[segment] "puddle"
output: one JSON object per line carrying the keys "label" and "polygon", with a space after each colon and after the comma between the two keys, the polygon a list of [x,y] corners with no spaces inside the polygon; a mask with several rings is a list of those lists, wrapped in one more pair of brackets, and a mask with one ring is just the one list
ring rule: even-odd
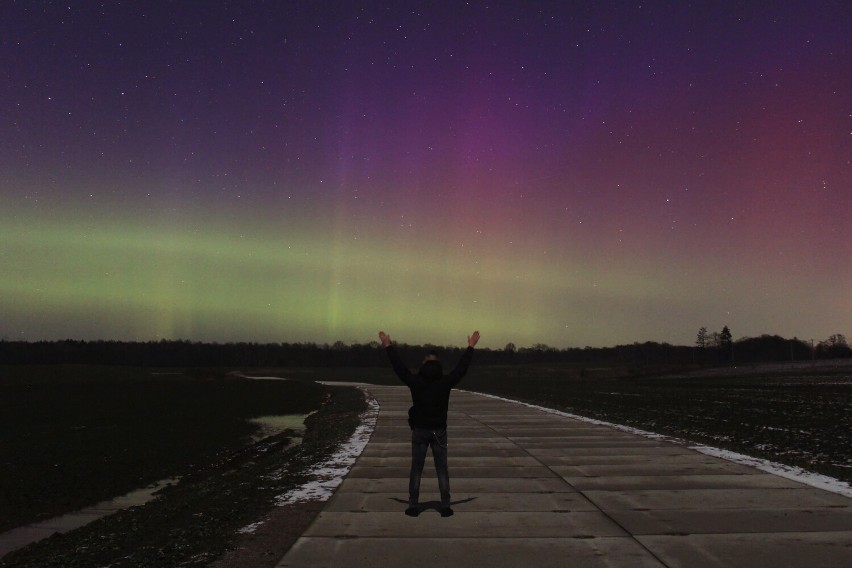
{"label": "puddle", "polygon": [[126,494],[77,511],[14,529],[0,535],[0,558],[7,553],[50,536],[55,533],[65,533],[85,525],[93,521],[131,507],[142,505],[157,497],[156,492],[166,487],[177,483],[180,478],[169,478],[154,483],[144,488],[138,489]]}
{"label": "puddle", "polygon": [[266,438],[280,433],[287,429],[294,430],[301,433],[305,430],[305,426],[304,422],[311,413],[306,414],[272,415],[258,417],[249,419],[249,422],[258,426],[258,430],[252,435],[253,442],[257,442]]}
{"label": "puddle", "polygon": [[[179,478],[165,479],[110,500],[44,521],[13,529],[0,535],[0,557],[12,551],[57,533],[65,533],[85,525],[95,520],[131,507],[142,505],[157,497],[156,493],[163,488],[177,483]],[[256,432],[252,435],[252,441],[257,442],[280,433],[287,429],[295,431],[298,435],[291,440],[290,444],[295,445],[301,442],[300,434],[306,429],[304,422],[311,413],[306,414],[272,415],[253,418],[248,421],[258,427]]]}
{"label": "puddle", "polygon": [[174,477],[161,480],[149,485],[147,487],[135,490],[125,495],[113,499],[100,504],[97,506],[105,506],[106,510],[113,509],[122,509],[144,504],[156,497],[156,492],[168,486],[176,485],[179,481],[181,477]]}

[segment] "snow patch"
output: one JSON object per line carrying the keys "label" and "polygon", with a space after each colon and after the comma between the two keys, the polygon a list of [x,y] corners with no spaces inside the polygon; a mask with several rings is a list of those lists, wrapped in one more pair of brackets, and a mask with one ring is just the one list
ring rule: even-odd
{"label": "snow patch", "polygon": [[592,424],[604,426],[656,440],[680,445],[701,453],[736,463],[753,467],[766,472],[814,487],[852,498],[852,487],[849,483],[827,476],[811,472],[795,466],[791,466],[753,457],[722,449],[693,443],[682,439],[643,430],[629,426],[617,424],[574,414],[485,393],[472,393],[495,399],[522,405],[548,413],[565,417]]}
{"label": "snow patch", "polygon": [[263,521],[257,521],[259,522],[252,523],[242,528],[237,530],[238,533],[247,534],[254,533],[263,523]]}
{"label": "snow patch", "polygon": [[688,445],[689,448],[704,454],[720,458],[740,464],[750,466],[762,471],[828,491],[852,498],[852,487],[847,483],[834,478],[805,470],[801,468],[769,461],[722,449],[701,445]]}
{"label": "snow patch", "polygon": [[380,407],[377,400],[362,388],[368,407],[360,416],[360,424],[347,442],[342,445],[329,459],[314,466],[308,474],[310,481],[275,498],[276,506],[283,506],[295,503],[311,501],[326,501],[331,497],[334,491],[341,483],[369,441],[375,426]]}

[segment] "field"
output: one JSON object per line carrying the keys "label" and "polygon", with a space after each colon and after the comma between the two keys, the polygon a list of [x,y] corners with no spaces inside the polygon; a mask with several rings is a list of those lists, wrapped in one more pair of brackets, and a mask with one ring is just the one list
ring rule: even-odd
{"label": "field", "polygon": [[584,378],[566,379],[548,369],[530,370],[523,374],[519,371],[493,369],[473,376],[465,385],[468,389],[495,394],[603,420],[668,435],[798,467],[846,481],[852,481],[852,373],[744,375],[634,378]]}
{"label": "field", "polygon": [[[302,482],[304,470],[326,457],[358,426],[358,415],[364,407],[363,395],[355,389],[328,387],[307,381],[255,381],[206,372],[152,374],[149,370],[93,367],[9,367],[0,369],[0,444],[1,531],[100,502],[166,477],[182,477],[179,484],[164,491],[161,497],[145,505],[107,517],[67,535],[58,535],[1,558],[1,566],[127,566],[204,565],[224,552],[237,537],[237,530],[273,509],[274,497]],[[250,435],[257,429],[247,419],[263,415],[302,414],[320,409],[307,419],[303,443],[291,446],[292,430],[253,443]]]}

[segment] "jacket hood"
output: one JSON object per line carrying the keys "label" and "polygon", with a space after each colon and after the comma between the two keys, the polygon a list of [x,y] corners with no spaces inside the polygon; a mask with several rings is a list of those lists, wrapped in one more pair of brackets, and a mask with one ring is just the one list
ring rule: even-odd
{"label": "jacket hood", "polygon": [[425,381],[430,382],[440,379],[443,375],[442,366],[440,362],[433,360],[425,362],[420,368],[419,374]]}

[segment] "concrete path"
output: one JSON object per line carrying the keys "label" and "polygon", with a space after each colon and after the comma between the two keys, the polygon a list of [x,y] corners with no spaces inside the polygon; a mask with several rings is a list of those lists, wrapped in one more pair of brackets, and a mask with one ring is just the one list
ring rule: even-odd
{"label": "concrete path", "polygon": [[852,499],[673,445],[539,411],[525,406],[462,392],[453,392],[450,409],[449,460],[454,516],[441,519],[436,509],[439,499],[431,456],[426,461],[420,500],[430,507],[415,519],[405,516],[410,447],[406,413],[410,400],[406,387],[368,387],[382,406],[373,436],[358,461],[325,508],[278,565],[282,567],[389,567],[482,566],[576,567],[595,566],[654,567],[852,567]]}

